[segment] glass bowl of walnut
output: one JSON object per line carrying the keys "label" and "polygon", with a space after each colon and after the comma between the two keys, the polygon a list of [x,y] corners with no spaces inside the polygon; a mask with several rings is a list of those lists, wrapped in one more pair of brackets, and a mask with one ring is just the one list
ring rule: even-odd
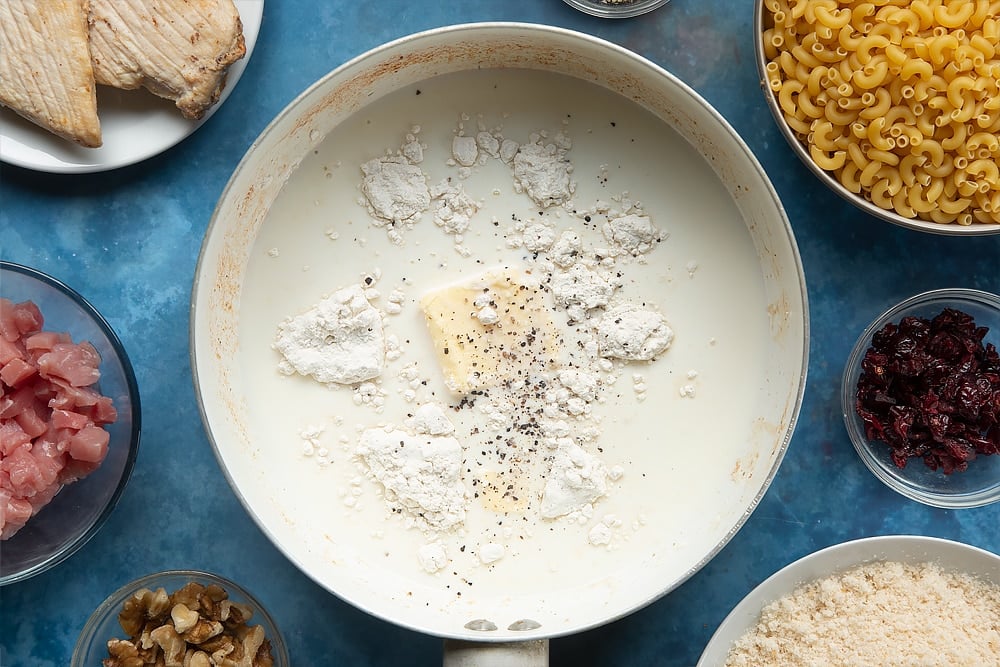
{"label": "glass bowl of walnut", "polygon": [[142,667],[146,665],[183,665],[193,667],[286,667],[290,664],[285,644],[274,621],[261,604],[248,592],[236,583],[217,575],[194,570],[175,570],[150,574],[121,587],[100,604],[85,624],[73,652],[71,667]]}
{"label": "glass bowl of walnut", "polygon": [[858,454],[870,471],[889,487],[908,498],[935,507],[956,509],[982,506],[1000,500],[1000,352],[1000,295],[973,289],[938,289],[912,296],[882,313],[864,330],[850,354],[843,377],[841,397],[845,426]]}

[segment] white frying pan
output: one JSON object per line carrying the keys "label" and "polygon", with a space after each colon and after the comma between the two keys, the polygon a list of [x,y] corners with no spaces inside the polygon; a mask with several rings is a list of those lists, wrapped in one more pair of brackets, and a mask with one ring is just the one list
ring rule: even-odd
{"label": "white frying pan", "polygon": [[[806,379],[808,340],[806,290],[796,244],[777,196],[748,148],[717,112],[675,77],[634,53],[591,36],[540,25],[488,23],[431,30],[387,44],[341,66],[308,89],[276,118],[248,151],[225,190],[204,240],[193,291],[191,336],[194,373],[204,422],[225,474],[251,516],[290,560],[325,589],[382,619],[447,639],[446,663],[483,659],[482,644],[498,659],[513,649],[521,662],[545,661],[546,639],[591,628],[628,614],[674,589],[711,559],[743,525],[772,480],[791,437]],[[592,405],[600,436],[587,445],[616,474],[604,497],[566,518],[541,519],[536,508],[542,477],[517,480],[532,504],[501,510],[473,500],[464,528],[432,534],[411,525],[411,517],[389,511],[384,492],[354,453],[360,429],[399,423],[423,400],[449,401],[417,301],[425,291],[497,264],[528,266],[538,258],[511,240],[524,220],[579,230],[585,243],[601,244],[600,231],[585,223],[579,209],[623,206],[637,200],[666,237],[641,260],[624,261],[621,294],[664,313],[677,337],[658,360],[615,366],[603,401]],[[279,321],[304,311],[328,293],[371,277],[394,347],[380,380],[368,387],[329,389],[304,376],[279,374],[279,356],[271,347]],[[373,223],[360,191],[361,163],[399,148],[411,132],[423,146],[422,168],[433,183],[451,175],[481,206],[461,239],[445,233],[426,216],[397,238]],[[533,132],[571,137],[576,213],[557,207],[543,212],[512,185],[509,167],[487,159],[463,170],[451,153],[453,136],[485,130],[524,143]],[[462,482],[472,489],[481,442],[467,442]],[[430,547],[448,564],[432,574],[423,568]],[[448,411],[456,421],[481,419],[474,410]]]}

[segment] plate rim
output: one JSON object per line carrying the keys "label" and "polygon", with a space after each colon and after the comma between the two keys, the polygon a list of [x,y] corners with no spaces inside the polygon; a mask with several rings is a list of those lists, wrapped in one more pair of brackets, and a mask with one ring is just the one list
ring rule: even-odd
{"label": "plate rim", "polygon": [[[264,0],[232,0],[239,13],[243,28],[246,50],[245,56],[232,65],[218,102],[211,107],[202,118],[189,124],[181,131],[167,135],[164,141],[139,146],[141,150],[128,149],[124,154],[111,159],[82,163],[67,162],[51,153],[39,151],[46,158],[35,157],[35,151],[25,153],[20,142],[15,142],[13,150],[5,119],[0,118],[0,162],[14,166],[38,172],[68,174],[97,173],[133,165],[163,153],[189,137],[208,121],[227,99],[240,80],[249,62],[255,47],[263,21]],[[37,131],[49,134],[46,130],[37,127]],[[151,95],[146,90],[139,94]]]}

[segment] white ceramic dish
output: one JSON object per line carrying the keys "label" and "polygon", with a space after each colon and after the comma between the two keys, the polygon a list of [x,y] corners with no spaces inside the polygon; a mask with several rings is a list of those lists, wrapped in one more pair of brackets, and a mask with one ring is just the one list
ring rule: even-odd
{"label": "white ceramic dish", "polygon": [[718,667],[724,664],[733,644],[756,624],[763,608],[771,602],[791,593],[802,584],[871,562],[886,561],[901,562],[915,565],[930,562],[936,564],[945,571],[969,574],[1000,586],[1000,556],[966,544],[934,537],[899,535],[864,538],[827,547],[804,557],[782,568],[751,591],[728,615],[713,635],[698,662],[696,667]]}
{"label": "white ceramic dish", "polygon": [[25,120],[7,108],[0,108],[0,160],[13,165],[43,172],[62,173],[86,173],[106,171],[133,164],[154,156],[172,147],[193,133],[206,122],[225,101],[238,82],[250,59],[261,25],[264,0],[234,0],[243,24],[247,55],[231,66],[220,100],[200,120],[194,121],[183,118],[172,102],[159,98],[145,90],[123,91],[102,86],[98,86],[98,112],[101,122],[103,145],[98,148],[86,148],[60,138]]}
{"label": "white ceramic dish", "polygon": [[[805,382],[808,342],[806,291],[797,248],[779,200],[749,149],[718,113],[674,76],[630,51],[588,35],[542,25],[487,23],[437,29],[392,42],[345,64],[309,88],[272,122],[237,168],[218,205],[202,247],[192,298],[192,358],[201,412],[223,470],[250,514],[286,556],[320,585],[376,616],[429,634],[469,641],[539,640],[589,628],[629,613],[673,589],[710,560],[739,529],[768,487],[791,437]],[[402,422],[418,401],[407,402],[407,388],[440,401],[446,394],[417,302],[424,291],[497,264],[533,265],[532,253],[508,244],[517,219],[577,230],[589,246],[602,232],[584,224],[583,211],[539,208],[512,187],[510,167],[493,158],[463,171],[452,161],[452,139],[460,128],[471,136],[484,127],[523,143],[536,131],[569,134],[578,206],[618,201],[626,190],[669,236],[642,261],[622,264],[625,293],[667,313],[677,339],[660,361],[624,368],[605,404],[600,404],[602,459],[622,467],[622,477],[582,523],[492,512],[474,502],[464,532],[439,535],[451,563],[433,576],[422,570],[417,551],[431,539],[387,511],[377,485],[366,477],[353,455],[359,426]],[[278,374],[279,356],[271,347],[278,323],[366,274],[376,276],[379,308],[399,288],[401,313],[385,317],[388,330],[399,337],[401,356],[382,373],[383,407],[377,412],[349,388],[332,391],[304,377]],[[398,148],[416,125],[430,184],[449,176],[483,204],[457,250],[455,241],[425,216],[395,244],[360,202],[361,164]],[[617,518],[607,547],[588,544],[589,532],[609,514]],[[486,538],[504,543],[507,555],[487,567],[476,554]],[[476,414],[448,412],[465,433]],[[400,371],[415,363],[417,384],[400,383]],[[303,456],[303,432],[318,440]],[[318,465],[319,447],[327,450],[329,462]]]}

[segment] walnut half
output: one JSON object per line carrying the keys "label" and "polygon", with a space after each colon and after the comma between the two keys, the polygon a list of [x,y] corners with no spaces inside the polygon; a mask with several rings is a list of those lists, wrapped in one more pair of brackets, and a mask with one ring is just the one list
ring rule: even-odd
{"label": "walnut half", "polygon": [[190,582],[169,596],[163,588],[155,590],[141,589],[126,600],[118,617],[120,626],[129,635],[129,640],[113,639],[108,642],[108,657],[102,661],[103,667],[274,667],[271,646],[262,626],[247,624],[254,611],[248,605],[231,601],[226,591],[218,585],[204,586],[196,582]]}
{"label": "walnut half", "polygon": [[107,642],[109,657],[102,661],[103,667],[144,667],[145,663],[143,659],[139,656],[138,650],[134,643],[126,640],[112,639]]}

